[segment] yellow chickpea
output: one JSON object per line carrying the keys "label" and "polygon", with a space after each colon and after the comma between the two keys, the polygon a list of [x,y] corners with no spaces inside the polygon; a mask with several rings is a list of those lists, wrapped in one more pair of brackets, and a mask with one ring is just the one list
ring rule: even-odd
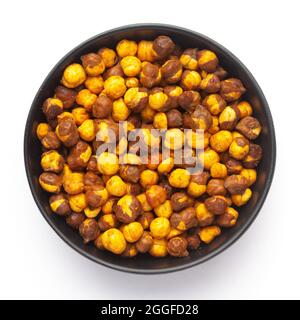
{"label": "yellow chickpea", "polygon": [[87,218],[94,218],[98,216],[101,210],[101,208],[93,208],[87,207],[84,209],[84,213]]}
{"label": "yellow chickpea", "polygon": [[157,170],[160,174],[167,174],[172,171],[172,170],[174,166],[174,159],[171,157],[169,157],[165,159],[158,165]]}
{"label": "yellow chickpea", "polygon": [[223,164],[219,163],[215,163],[211,166],[210,170],[211,176],[214,178],[225,178],[227,175],[227,167]]}
{"label": "yellow chickpea", "polygon": [[137,195],[137,198],[141,204],[143,209],[143,211],[147,212],[152,211],[152,207],[150,205],[147,200],[146,194],[144,193],[140,193],[142,194]]}
{"label": "yellow chickpea", "polygon": [[214,240],[214,238],[221,234],[221,229],[217,226],[209,226],[202,228],[199,232],[199,236],[200,238],[204,243],[208,244]]}
{"label": "yellow chickpea", "polygon": [[41,159],[41,165],[44,171],[48,171],[52,172],[59,173],[63,170],[64,163],[64,159],[63,158],[58,152],[54,150],[50,150],[42,154]]}
{"label": "yellow chickpea", "polygon": [[122,232],[119,230],[115,228],[111,228],[104,232],[101,236],[102,243],[105,249],[114,253],[115,254],[121,254],[125,251],[126,247],[126,241],[124,236]]}
{"label": "yellow chickpea", "polygon": [[46,136],[49,131],[51,131],[51,126],[50,128],[49,124],[45,123],[40,123],[37,127],[36,131],[37,137],[38,137],[40,141],[41,140]]}
{"label": "yellow chickpea", "polygon": [[118,122],[120,121],[124,121],[128,118],[130,114],[130,110],[125,103],[123,99],[124,98],[120,98],[116,100],[113,103],[112,117],[114,121]]}
{"label": "yellow chickpea", "polygon": [[169,240],[170,239],[177,236],[182,234],[184,232],[183,230],[179,230],[175,228],[171,228],[170,232],[169,233],[166,238]]}
{"label": "yellow chickpea", "polygon": [[106,188],[109,193],[114,196],[121,197],[126,194],[127,188],[126,184],[119,176],[115,175],[116,176],[113,176],[108,180],[106,184]]}
{"label": "yellow chickpea", "polygon": [[200,132],[189,130],[185,133],[185,139],[187,143],[191,148],[196,149],[206,149],[209,143],[210,134],[207,132]]}
{"label": "yellow chickpea", "polygon": [[86,88],[91,92],[95,94],[100,94],[104,88],[104,82],[102,77],[100,76],[90,76],[86,79],[85,84]]}
{"label": "yellow chickpea", "polygon": [[110,76],[109,78],[105,80],[104,84],[104,88],[105,92],[109,97],[113,99],[117,99],[121,97],[125,94],[126,90],[126,87],[124,78],[120,76]]}
{"label": "yellow chickpea", "polygon": [[85,108],[81,107],[77,107],[72,110],[72,114],[75,122],[77,126],[79,126],[86,120],[90,118],[89,114]]}
{"label": "yellow chickpea", "polygon": [[117,173],[119,169],[118,158],[115,154],[107,152],[104,152],[100,154],[97,159],[97,166],[99,171],[103,174],[109,175],[113,175]]}
{"label": "yellow chickpea", "polygon": [[96,101],[97,99],[97,95],[92,93],[87,89],[82,89],[84,90],[79,91],[76,97],[76,103],[82,106],[89,111],[91,110],[92,106]]}
{"label": "yellow chickpea", "polygon": [[142,40],[138,43],[137,54],[138,58],[142,61],[144,61],[153,62],[155,58],[155,54],[153,50],[153,42],[151,41]]}
{"label": "yellow chickpea", "polygon": [[172,171],[168,179],[170,185],[176,188],[185,188],[189,185],[190,179],[190,173],[185,169],[179,168]]}
{"label": "yellow chickpea", "polygon": [[210,145],[212,149],[220,153],[223,152],[225,152],[230,146],[232,142],[232,135],[230,131],[226,130],[222,130],[214,134],[210,137]]}
{"label": "yellow chickpea", "polygon": [[161,217],[170,218],[171,214],[172,216],[173,211],[172,207],[171,202],[170,200],[166,200],[166,201],[154,209],[155,213],[158,217]]}
{"label": "yellow chickpea", "polygon": [[144,121],[148,123],[149,122],[153,122],[155,119],[155,115],[158,113],[148,105],[141,111],[141,117]]}
{"label": "yellow chickpea", "polygon": [[234,158],[238,160],[241,160],[245,158],[249,152],[249,142],[246,138],[242,137],[236,137],[232,142],[229,149],[229,155]]}
{"label": "yellow chickpea", "polygon": [[252,192],[250,188],[247,188],[243,194],[239,195],[238,194],[234,195],[231,196],[232,201],[235,205],[239,207],[244,205],[249,201],[252,196]]}
{"label": "yellow chickpea", "polygon": [[168,95],[162,92],[157,92],[149,95],[149,106],[153,109],[157,111],[160,111],[166,104],[169,98]]}
{"label": "yellow chickpea", "polygon": [[252,107],[247,101],[241,101],[241,102],[237,104],[237,109],[238,109],[240,114],[240,118],[243,118],[247,116],[251,116],[253,112]]}
{"label": "yellow chickpea", "polygon": [[153,124],[154,128],[159,129],[167,129],[168,127],[168,121],[166,113],[162,112],[157,112],[159,113],[156,113],[153,120]]}
{"label": "yellow chickpea", "polygon": [[104,63],[106,68],[109,68],[115,65],[117,60],[117,56],[115,51],[113,49],[107,48],[101,48],[98,52],[98,54],[102,59]]}
{"label": "yellow chickpea", "polygon": [[209,150],[205,150],[203,156],[204,163],[204,167],[206,170],[210,170],[211,166],[215,163],[218,163],[220,160],[219,154],[215,151],[211,149],[207,149]]}
{"label": "yellow chickpea", "polygon": [[197,90],[200,86],[201,81],[201,77],[199,73],[196,71],[187,70],[183,72],[181,83],[182,87],[186,90]]}
{"label": "yellow chickpea", "polygon": [[165,135],[164,142],[164,146],[169,149],[174,150],[180,149],[183,147],[184,139],[184,134],[179,128],[168,129]]}
{"label": "yellow chickpea", "polygon": [[153,243],[149,251],[150,254],[154,257],[163,257],[167,256],[168,253],[167,248],[167,240],[163,239],[153,239]]}
{"label": "yellow chickpea", "polygon": [[195,207],[196,211],[196,216],[200,226],[203,226],[211,224],[213,222],[214,216],[210,211],[208,211],[204,203],[200,202],[201,203],[197,203]]}
{"label": "yellow chickpea", "polygon": [[241,170],[240,175],[244,176],[248,181],[248,187],[249,187],[255,183],[257,178],[257,173],[255,169],[242,169],[242,172]]}
{"label": "yellow chickpea", "polygon": [[143,171],[142,170],[140,177],[140,184],[145,188],[149,186],[157,184],[159,177],[157,172],[152,170],[147,169]]}
{"label": "yellow chickpea", "polygon": [[122,229],[123,234],[127,242],[132,243],[138,241],[142,235],[144,231],[143,227],[142,227],[141,223],[137,222],[132,222],[128,224],[123,226]]}
{"label": "yellow chickpea", "polygon": [[133,56],[127,56],[123,58],[120,63],[121,67],[122,68],[125,75],[129,77],[133,77],[137,76],[140,72],[142,67],[141,62],[137,57]]}
{"label": "yellow chickpea", "polygon": [[153,220],[150,225],[150,228],[151,234],[154,238],[158,239],[162,239],[168,235],[171,229],[170,226],[170,220],[164,217],[159,217],[154,219]]}
{"label": "yellow chickpea", "polygon": [[128,40],[124,39],[125,40],[121,40],[117,45],[116,49],[119,56],[123,58],[123,57],[130,56],[135,56],[137,51],[137,45],[135,41]]}
{"label": "yellow chickpea", "polygon": [[88,119],[83,122],[78,129],[78,132],[81,138],[82,139],[86,141],[92,141],[94,140],[96,135],[95,132],[95,127],[94,120],[90,119]]}
{"label": "yellow chickpea", "polygon": [[127,88],[139,87],[140,85],[139,79],[135,77],[129,77],[125,79],[125,83]]}
{"label": "yellow chickpea", "polygon": [[86,74],[84,68],[79,64],[75,63],[70,65],[65,69],[65,70],[63,74],[62,81],[61,79],[62,84],[68,88],[74,88],[80,85],[85,82],[86,78]]}
{"label": "yellow chickpea", "polygon": [[72,195],[69,198],[69,204],[71,208],[74,212],[79,212],[83,211],[87,206],[87,203],[86,198],[84,193],[78,193],[80,194]]}
{"label": "yellow chickpea", "polygon": [[113,198],[109,198],[111,199],[108,199],[102,207],[101,209],[104,215],[110,214],[113,213],[113,206],[115,203],[115,199]]}
{"label": "yellow chickpea", "polygon": [[65,190],[67,193],[72,195],[77,194],[83,191],[84,187],[84,175],[83,173],[73,172],[66,174],[65,171],[66,171],[64,168],[63,181],[63,186]]}

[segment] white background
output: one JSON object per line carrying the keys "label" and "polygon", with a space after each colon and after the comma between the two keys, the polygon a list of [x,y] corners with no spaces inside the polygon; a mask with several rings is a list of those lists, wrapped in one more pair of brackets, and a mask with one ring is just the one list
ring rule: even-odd
{"label": "white background", "polygon": [[[1,141],[0,162],[0,205],[0,298],[105,299],[162,298],[229,299],[300,298],[300,260],[299,143],[300,115],[299,94],[300,58],[299,41],[300,20],[298,1],[174,1],[41,1],[10,1],[1,1],[0,8],[1,59],[0,80],[1,89],[0,102],[0,133]],[[276,127],[278,152],[276,172],[268,198],[256,221],[242,238],[222,254],[206,263],[181,272],[152,276],[126,274],[99,266],[78,254],[70,248],[52,231],[39,212],[30,193],[25,174],[23,162],[23,135],[26,117],[35,94],[48,72],[63,55],[84,40],[107,29],[127,24],[140,22],[156,22],[175,24],[201,32],[221,43],[239,57],[252,72],[261,86],[270,105]]]}

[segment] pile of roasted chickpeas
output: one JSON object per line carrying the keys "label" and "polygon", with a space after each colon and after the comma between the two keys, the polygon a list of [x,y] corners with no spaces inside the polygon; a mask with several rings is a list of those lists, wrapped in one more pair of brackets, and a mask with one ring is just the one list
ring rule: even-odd
{"label": "pile of roasted chickpeas", "polygon": [[[219,63],[218,57],[211,50],[192,48],[183,50],[173,42],[170,37],[161,35],[152,41],[142,40],[138,42],[125,39],[116,44],[116,49],[102,48],[97,53],[88,53],[81,57],[81,62],[72,63],[64,70],[60,84],[42,106],[46,121],[37,125],[36,134],[42,145],[41,165],[43,172],[38,179],[41,187],[51,194],[49,201],[51,209],[54,213],[65,218],[68,225],[78,230],[85,243],[92,243],[98,248],[126,257],[133,257],[140,253],[148,253],[155,257],[173,256],[184,257],[191,251],[210,243],[221,234],[223,228],[234,227],[238,218],[238,208],[246,204],[252,196],[251,186],[255,183],[257,176],[256,168],[262,156],[262,148],[254,142],[261,132],[261,125],[253,115],[251,104],[241,98],[246,90],[240,80],[229,76]],[[130,130],[140,128],[149,142],[152,128],[163,130],[171,139],[164,146],[170,149],[171,156],[164,160],[159,156],[155,163],[142,164],[133,145],[122,139],[118,140],[116,151],[96,153],[108,130],[118,131],[118,125],[122,122]],[[194,164],[175,163],[172,154],[185,138],[184,128],[190,129],[189,149],[195,153],[198,129],[203,130],[201,155],[204,170],[190,174],[188,168]],[[126,152],[126,163],[119,164],[120,152]],[[159,151],[163,141],[154,139]],[[99,133],[104,137],[101,142],[96,138]]]}

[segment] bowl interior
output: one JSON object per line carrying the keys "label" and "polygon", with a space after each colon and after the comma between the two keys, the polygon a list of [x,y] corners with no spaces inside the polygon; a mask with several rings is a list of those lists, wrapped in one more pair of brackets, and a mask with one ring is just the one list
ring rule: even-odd
{"label": "bowl interior", "polygon": [[[263,203],[271,184],[275,163],[275,138],[272,120],[267,103],[258,85],[247,69],[227,50],[215,42],[195,32],[171,26],[161,25],[135,25],[109,31],[93,38],[80,45],[65,56],[51,71],[39,90],[33,102],[26,125],[24,145],[26,171],[33,195],[40,210],[48,222],[61,237],[76,250],[95,261],[120,270],[126,271],[152,273],[178,270],[204,261],[218,253],[224,249],[242,234],[254,219]],[[125,259],[97,249],[92,245],[84,245],[77,231],[72,230],[63,219],[51,213],[48,202],[49,195],[40,188],[38,178],[41,172],[40,164],[41,146],[39,141],[36,137],[35,132],[38,123],[45,120],[41,107],[44,100],[53,95],[54,89],[59,83],[63,71],[68,64],[79,61],[81,55],[90,52],[94,52],[103,47],[115,47],[118,41],[125,38],[137,40],[144,39],[152,39],[161,34],[168,35],[178,44],[184,48],[194,47],[211,49],[218,55],[221,65],[228,71],[231,76],[241,79],[247,89],[244,99],[248,100],[253,105],[254,115],[261,121],[263,129],[258,141],[264,149],[264,156],[258,168],[258,179],[253,188],[253,196],[247,205],[239,209],[240,216],[235,227],[224,231],[221,236],[216,239],[211,244],[191,253],[188,257],[179,259],[169,257],[158,259],[145,255],[141,255],[131,259]]]}

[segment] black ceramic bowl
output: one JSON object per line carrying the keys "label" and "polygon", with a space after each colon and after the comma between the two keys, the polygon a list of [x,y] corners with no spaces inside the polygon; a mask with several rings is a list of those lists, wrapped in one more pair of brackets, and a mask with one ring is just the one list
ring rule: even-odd
{"label": "black ceramic bowl", "polygon": [[[270,111],[266,100],[259,86],[253,76],[241,62],[228,50],[214,41],[196,32],[175,26],[155,24],[141,24],[121,27],[100,34],[81,44],[63,57],[51,71],[41,86],[34,99],[28,117],[25,130],[24,145],[25,167],[30,188],[36,203],[45,219],[60,237],[73,248],[81,254],[98,263],[121,271],[150,274],[177,271],[199,264],[215,256],[227,248],[242,235],[255,219],[264,202],[270,187],[275,167],[276,149],[274,128]],[[92,245],[84,245],[80,235],[69,227],[63,219],[51,213],[48,202],[49,195],[40,188],[38,178],[41,172],[40,162],[41,146],[35,134],[36,128],[38,123],[45,120],[41,108],[43,101],[53,95],[54,89],[60,81],[63,71],[68,64],[79,61],[81,55],[90,52],[94,52],[103,47],[115,47],[118,41],[125,38],[137,40],[144,39],[152,39],[159,35],[168,35],[177,43],[184,48],[194,47],[211,49],[216,53],[222,66],[233,76],[241,79],[248,91],[244,97],[253,105],[255,115],[260,120],[263,129],[258,142],[264,149],[264,156],[258,168],[258,179],[254,186],[252,200],[239,210],[241,214],[235,227],[224,231],[221,236],[217,238],[209,245],[204,247],[200,250],[193,252],[187,257],[178,259],[169,257],[158,259],[145,255],[141,255],[131,259],[125,259],[107,252],[98,250]]]}

